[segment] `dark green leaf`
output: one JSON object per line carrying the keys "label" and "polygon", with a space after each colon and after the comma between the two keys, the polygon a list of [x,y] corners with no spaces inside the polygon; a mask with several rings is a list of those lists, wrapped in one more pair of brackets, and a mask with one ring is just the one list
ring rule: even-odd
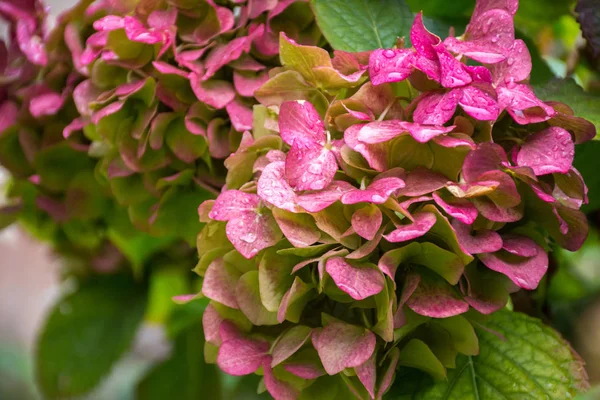
{"label": "dark green leaf", "polygon": [[496,313],[484,324],[486,329],[478,328],[477,332],[480,342],[480,354],[476,356],[461,356],[457,358],[456,368],[448,370],[448,379],[434,384],[429,376],[413,371],[399,371],[395,384],[388,396],[389,399],[400,400],[436,400],[441,399],[448,400],[545,399],[560,400],[572,398],[581,390],[588,387],[586,374],[583,367],[583,363],[559,334],[539,321],[523,314],[503,310]]}
{"label": "dark green leaf", "polygon": [[146,291],[144,286],[135,283],[129,278],[121,276],[107,276],[95,278],[86,283],[73,293],[66,296],[56,304],[44,326],[37,346],[36,363],[37,382],[45,398],[51,399],[71,397],[84,394],[96,386],[110,371],[113,365],[129,347],[143,318],[146,306]]}
{"label": "dark green leaf", "polygon": [[334,49],[349,51],[364,51],[379,48],[393,47],[397,38],[404,36],[408,37],[414,16],[403,0],[310,0],[316,15],[318,25],[326,38]]}
{"label": "dark green leaf", "polygon": [[597,111],[600,110],[600,97],[586,92],[571,79],[556,79],[546,84],[536,86],[534,89],[539,98],[545,101],[557,101],[567,104],[574,112],[576,116],[584,118],[593,123],[596,127],[597,131],[600,131],[600,113]]}
{"label": "dark green leaf", "polygon": [[138,386],[136,399],[141,400],[161,400],[171,398],[181,400],[193,400],[204,399],[219,400],[223,398],[221,394],[220,374],[215,365],[206,364],[204,360],[204,342],[201,316],[206,303],[201,300],[197,300],[178,307],[175,311],[169,324],[179,326],[171,357],[167,360],[151,369]]}

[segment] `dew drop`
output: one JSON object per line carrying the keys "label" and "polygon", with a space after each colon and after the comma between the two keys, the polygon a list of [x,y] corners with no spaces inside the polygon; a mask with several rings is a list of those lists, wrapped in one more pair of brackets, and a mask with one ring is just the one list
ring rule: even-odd
{"label": "dew drop", "polygon": [[395,57],[396,55],[396,54],[393,50],[389,49],[387,49],[383,51],[384,58],[385,57],[391,59]]}

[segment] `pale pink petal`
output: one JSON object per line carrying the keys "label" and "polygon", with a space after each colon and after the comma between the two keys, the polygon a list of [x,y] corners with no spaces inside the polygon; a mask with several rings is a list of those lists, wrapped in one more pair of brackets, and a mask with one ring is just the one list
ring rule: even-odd
{"label": "pale pink petal", "polygon": [[397,229],[384,236],[388,241],[395,243],[406,241],[420,237],[427,233],[437,221],[436,217],[433,213],[425,212],[421,212],[414,215],[414,222],[404,225],[397,226]]}
{"label": "pale pink petal", "polygon": [[347,293],[351,297],[356,300],[362,300],[368,297],[375,295],[383,290],[385,283],[384,277],[378,269],[367,266],[353,264],[340,257],[332,257],[327,260],[326,265],[326,271],[331,276],[338,288]]}

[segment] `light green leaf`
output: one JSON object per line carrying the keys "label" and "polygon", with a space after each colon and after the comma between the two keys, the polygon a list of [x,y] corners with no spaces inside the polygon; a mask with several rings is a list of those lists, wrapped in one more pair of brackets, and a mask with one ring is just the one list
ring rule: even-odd
{"label": "light green leaf", "polygon": [[318,24],[325,37],[334,49],[348,51],[364,51],[379,48],[389,48],[393,46],[397,38],[404,36],[408,37],[414,15],[402,0],[311,0]]}
{"label": "light green leaf", "polygon": [[146,290],[144,286],[134,283],[131,279],[120,276],[106,276],[87,282],[76,291],[60,300],[55,306],[44,326],[37,345],[36,360],[36,372],[38,385],[46,399],[69,398],[84,394],[96,386],[110,371],[113,365],[129,347],[142,320],[146,306]]}
{"label": "light green leaf", "polygon": [[485,324],[485,328],[477,328],[480,344],[480,354],[476,356],[458,356],[456,368],[448,370],[448,379],[434,384],[430,378],[415,372],[399,372],[394,386],[388,395],[388,399],[401,400],[439,400],[482,400],[511,399],[534,400],[541,399],[562,400],[572,398],[581,390],[588,387],[587,379],[582,362],[567,343],[557,332],[545,326],[538,320],[522,314],[505,310],[495,313]]}

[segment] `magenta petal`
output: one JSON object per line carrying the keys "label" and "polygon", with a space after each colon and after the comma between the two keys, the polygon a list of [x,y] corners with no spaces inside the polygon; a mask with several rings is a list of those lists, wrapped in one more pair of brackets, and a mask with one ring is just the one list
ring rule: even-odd
{"label": "magenta petal", "polygon": [[343,204],[354,204],[362,202],[377,204],[384,204],[390,196],[399,189],[403,188],[406,185],[402,179],[394,177],[386,177],[388,178],[383,178],[373,181],[365,190],[355,189],[344,194],[341,199]]}
{"label": "magenta petal", "polygon": [[417,106],[413,114],[413,121],[420,124],[437,125],[442,125],[449,121],[454,114],[462,94],[461,88],[443,92],[427,92],[415,99]]}
{"label": "magenta petal", "polygon": [[54,92],[50,92],[46,93],[40,94],[31,99],[29,109],[30,107],[30,112],[33,117],[38,118],[49,115],[53,115],[57,113],[62,107],[64,103],[64,99],[62,95]]}
{"label": "magenta petal", "polygon": [[244,338],[237,338],[224,341],[219,349],[217,357],[217,363],[220,369],[231,375],[237,376],[250,374],[255,372],[264,362],[270,358],[267,354],[269,350],[269,343],[262,341],[256,341]]}
{"label": "magenta petal", "polygon": [[523,236],[515,236],[509,239],[509,249],[513,249],[517,246],[510,241],[517,240],[521,242],[518,246],[521,247],[519,251],[525,254],[532,254],[537,251],[536,255],[531,257],[523,257],[515,255],[508,251],[504,250],[493,253],[487,253],[479,255],[480,260],[489,268],[505,275],[521,288],[532,290],[538,286],[539,282],[546,272],[548,268],[548,255],[544,250],[532,240]]}
{"label": "magenta petal", "polygon": [[435,48],[440,65],[441,83],[443,87],[450,88],[465,86],[472,82],[471,76],[463,63],[459,61],[446,50],[443,44],[440,44],[434,47]]}
{"label": "magenta petal", "polygon": [[437,60],[437,53],[434,46],[441,42],[440,38],[428,31],[423,23],[422,11],[416,15],[411,29],[410,36],[411,41],[415,49],[418,54],[431,60]]}
{"label": "magenta petal", "polygon": [[361,128],[358,133],[358,140],[364,143],[371,144],[384,142],[392,139],[408,131],[414,139],[421,143],[427,142],[433,138],[440,135],[451,132],[455,126],[446,127],[440,126],[430,126],[396,120],[387,120],[385,121],[379,121],[368,123]]}
{"label": "magenta petal", "polygon": [[377,85],[385,83],[399,82],[409,77],[413,71],[413,66],[415,55],[411,49],[378,49],[371,53],[369,61],[369,72],[372,84]]}
{"label": "magenta petal", "polygon": [[457,220],[452,221],[452,226],[456,233],[458,241],[462,248],[468,253],[472,254],[489,253],[498,251],[502,248],[503,244],[502,238],[500,236],[497,232],[490,230],[477,231],[476,235],[471,235],[471,227]]}
{"label": "magenta petal", "polygon": [[206,58],[205,64],[205,72],[202,78],[203,82],[211,77],[222,67],[230,62],[239,58],[242,54],[250,51],[252,38],[249,36],[242,36],[244,37],[239,37],[232,40],[227,44],[218,46],[211,51]]}
{"label": "magenta petal", "polygon": [[524,238],[520,236],[511,235],[507,235],[503,237],[503,244],[502,249],[512,254],[523,257],[533,257],[537,255],[541,249],[538,245],[531,245],[535,243],[535,242],[527,240],[521,240]]}
{"label": "magenta petal", "polygon": [[389,242],[401,242],[414,239],[422,236],[430,230],[436,222],[436,217],[433,213],[425,212],[414,214],[414,222],[404,225],[397,226],[397,229],[384,236]]}
{"label": "magenta petal", "polygon": [[308,212],[315,213],[323,210],[337,201],[346,193],[355,189],[353,186],[346,182],[342,181],[334,181],[323,190],[311,192],[306,192],[297,196],[297,203]]}
{"label": "magenta petal", "polygon": [[222,109],[235,98],[235,91],[232,84],[229,82],[220,80],[216,80],[201,82],[197,73],[191,73],[189,77],[190,79],[190,84],[194,93],[199,100],[217,109]]}
{"label": "magenta petal", "polygon": [[220,221],[227,221],[233,218],[240,216],[243,212],[250,211],[257,208],[260,200],[260,196],[239,191],[240,190],[227,190],[219,195],[215,201],[209,216],[212,219]]}
{"label": "magenta petal", "polygon": [[[357,124],[351,126],[345,130],[343,141],[349,148],[361,154],[365,159],[371,168],[377,171],[383,171],[387,169],[388,159],[388,153],[384,146],[378,145],[368,145],[358,140],[358,135],[364,124]],[[345,149],[343,146],[342,151]]]}
{"label": "magenta petal", "polygon": [[360,366],[369,359],[375,350],[376,338],[372,332],[362,327],[352,325],[339,321],[335,321],[325,327],[317,334],[313,333],[313,344],[318,353],[325,370],[330,375],[334,375],[339,373],[345,369]]}
{"label": "magenta petal", "polygon": [[491,96],[489,94],[473,85],[461,89],[461,97],[459,101],[459,104],[467,114],[478,120],[487,121],[493,121],[498,118],[500,111],[497,101]]}
{"label": "magenta petal", "polygon": [[481,66],[464,66],[469,73],[474,82],[487,83],[492,84],[492,75],[489,69],[485,67]]}
{"label": "magenta petal", "polygon": [[506,109],[516,122],[523,125],[547,121],[552,116],[557,112],[550,106],[539,100],[531,88],[524,84],[517,84],[510,87],[504,85],[500,85],[496,88],[499,106]]}
{"label": "magenta petal", "polygon": [[498,46],[491,46],[483,41],[466,41],[459,40],[453,37],[449,37],[444,40],[444,44],[448,49],[454,53],[460,54],[485,64],[494,64],[502,61],[506,59],[506,55],[504,54],[506,50]]}
{"label": "magenta petal", "polygon": [[277,207],[292,212],[300,212],[301,210],[298,206],[296,200],[296,195],[291,187],[287,182],[285,178],[285,162],[281,161],[277,161],[271,163],[265,167],[258,181],[257,188],[257,192],[260,198]]}
{"label": "magenta petal", "polygon": [[253,75],[245,74],[234,70],[233,78],[235,90],[242,96],[246,97],[250,97],[254,96],[254,92],[262,86],[269,78],[267,71]]}
{"label": "magenta petal", "polygon": [[[454,288],[441,278],[437,277],[422,276],[414,292],[410,296],[406,303],[408,307],[418,314],[435,318],[446,318],[468,312],[469,306],[459,295]],[[415,279],[410,277],[419,276],[413,273],[406,279]]]}
{"label": "magenta petal", "polygon": [[520,39],[515,41],[508,53],[507,59],[490,67],[494,77],[494,81],[496,84],[503,83],[509,85],[526,80],[528,78],[532,68],[531,56],[525,43]]}
{"label": "magenta petal", "polygon": [[384,277],[378,269],[367,266],[360,266],[352,264],[341,257],[332,257],[327,260],[326,265],[326,271],[332,278],[337,286],[355,300],[361,300],[374,295],[382,291],[385,283]]}
{"label": "magenta petal", "polygon": [[297,190],[320,190],[325,188],[331,183],[338,168],[335,154],[327,148],[319,144],[309,142],[295,141],[290,151],[287,156],[285,164],[285,174],[290,185]]}
{"label": "magenta petal", "polygon": [[517,158],[517,165],[531,167],[537,176],[553,173],[568,173],[572,166],[575,151],[574,144],[570,133],[562,128],[556,127],[551,127],[528,136],[518,153]]}
{"label": "magenta petal", "polygon": [[461,199],[453,198],[450,200],[445,200],[434,191],[433,198],[435,201],[446,213],[464,223],[470,225],[474,222],[478,214],[476,207],[467,199]]}
{"label": "magenta petal", "polygon": [[475,181],[486,172],[498,170],[504,163],[508,163],[508,159],[502,147],[493,143],[483,143],[478,146],[476,150],[470,152],[465,159],[463,165],[462,174],[466,182],[473,182]]}
{"label": "magenta petal", "polygon": [[317,111],[312,104],[306,101],[289,101],[282,104],[280,108],[279,117],[279,126],[281,138],[290,146],[295,144],[308,143],[312,144],[315,143],[324,144],[326,138],[324,125]]}
{"label": "magenta petal", "polygon": [[383,219],[381,210],[376,205],[368,205],[361,208],[354,212],[351,219],[352,226],[358,235],[368,240],[373,240],[381,225]]}

